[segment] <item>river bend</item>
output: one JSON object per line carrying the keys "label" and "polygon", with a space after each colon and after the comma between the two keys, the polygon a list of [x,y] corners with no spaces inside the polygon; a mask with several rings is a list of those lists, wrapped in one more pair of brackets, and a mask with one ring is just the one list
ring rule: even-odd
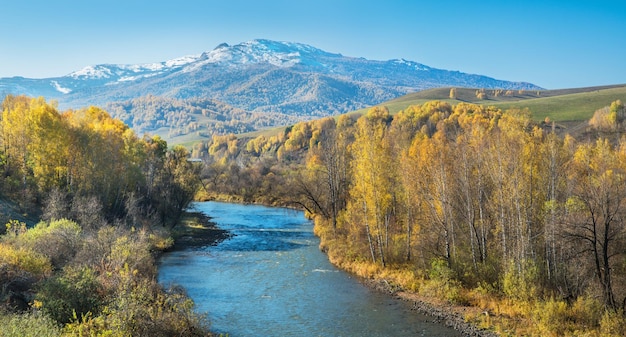
{"label": "river bend", "polygon": [[410,310],[409,304],[370,290],[353,277],[331,265],[326,256],[318,250],[319,240],[312,232],[312,223],[304,218],[303,212],[280,208],[212,202],[203,202],[194,204],[194,209],[212,217],[220,228],[230,231],[234,235],[218,245],[168,253],[161,258],[159,269],[159,282],[166,285],[175,284],[183,286],[194,301],[198,312],[206,312],[211,323],[211,330],[234,337],[249,336],[461,336],[458,332],[441,325],[428,322],[427,318]]}

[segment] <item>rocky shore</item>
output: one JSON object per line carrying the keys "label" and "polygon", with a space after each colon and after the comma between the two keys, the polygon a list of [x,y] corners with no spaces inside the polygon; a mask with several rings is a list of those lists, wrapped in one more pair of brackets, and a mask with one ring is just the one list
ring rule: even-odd
{"label": "rocky shore", "polygon": [[216,245],[233,235],[226,231],[218,228],[216,224],[212,222],[210,217],[200,212],[187,212],[178,226],[172,230],[172,234],[174,238],[174,244],[169,250],[182,250],[195,247],[210,246]]}
{"label": "rocky shore", "polygon": [[418,294],[407,292],[392,286],[384,280],[377,280],[369,279],[363,281],[367,286],[376,291],[385,293],[399,300],[405,301],[412,304],[411,309],[432,319],[431,322],[443,324],[460,332],[465,336],[478,337],[496,337],[499,335],[492,331],[481,329],[470,323],[464,319],[464,313],[470,310],[477,310],[476,308],[470,307],[453,305],[446,303],[440,303],[434,304]]}

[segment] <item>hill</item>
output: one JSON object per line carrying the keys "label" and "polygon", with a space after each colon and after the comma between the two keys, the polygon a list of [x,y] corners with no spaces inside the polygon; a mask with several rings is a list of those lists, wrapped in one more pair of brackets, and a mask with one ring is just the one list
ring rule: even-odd
{"label": "hill", "polygon": [[[456,88],[456,99],[450,99],[450,93],[451,87],[436,88],[409,94],[378,104],[372,107],[386,107],[390,113],[394,114],[413,105],[421,105],[430,101],[438,100],[456,104],[463,102],[488,106],[494,106],[504,110],[513,109],[529,109],[535,121],[543,121],[546,117],[559,123],[561,129],[569,133],[582,131],[596,110],[610,105],[612,101],[619,100],[626,101],[626,84],[591,87],[573,88],[533,91],[515,91],[507,95],[505,90],[494,96],[494,90],[485,90],[485,96],[482,100],[476,97],[476,93],[482,89],[470,88]],[[262,135],[269,137],[283,131],[284,127],[246,133],[244,135],[252,138]],[[351,111],[346,114],[365,114],[371,107]]]}
{"label": "hill", "polygon": [[196,142],[205,139],[210,139],[213,134],[238,134],[280,125],[289,125],[304,120],[295,116],[278,113],[269,113],[251,112],[240,109],[219,101],[207,98],[179,99],[148,95],[127,101],[107,103],[104,108],[114,117],[121,120],[132,127],[138,134],[146,134],[158,135],[172,143]]}
{"label": "hill", "polygon": [[[504,110],[511,109],[520,109],[529,108],[535,120],[542,120],[548,117],[552,120],[562,122],[574,122],[588,120],[596,110],[609,105],[613,101],[619,99],[626,102],[626,84],[618,85],[548,90],[531,90],[506,91],[484,90],[485,97],[479,99],[476,94],[482,89],[470,88],[456,88],[456,98],[450,98],[451,87],[431,89],[413,93],[381,103],[375,106],[386,106],[391,113],[395,113],[411,105],[419,105],[431,100],[442,100],[455,104],[463,102],[499,107]],[[352,113],[363,113],[368,109],[361,109]]]}
{"label": "hill", "polygon": [[[232,133],[254,138],[262,133],[269,136],[282,131],[284,126],[315,119],[308,116],[297,116],[279,113],[248,112],[218,101],[207,99],[178,99],[148,96],[122,102],[109,103],[105,107],[113,116],[132,126],[139,133],[158,134],[172,144],[190,144],[210,139],[213,134],[225,134]],[[440,100],[456,104],[463,102],[498,107],[504,110],[529,108],[535,121],[542,121],[547,117],[563,126],[569,132],[583,127],[596,110],[609,105],[616,100],[626,101],[626,85],[605,86],[548,90],[524,90],[510,91],[494,89],[484,90],[485,96],[482,100],[475,96],[482,89],[470,88],[456,88],[456,99],[450,99],[450,87],[429,89],[409,94],[375,105],[387,107],[392,114],[413,105],[420,105],[432,100]],[[372,106],[352,111],[347,114],[359,114],[367,112]]]}

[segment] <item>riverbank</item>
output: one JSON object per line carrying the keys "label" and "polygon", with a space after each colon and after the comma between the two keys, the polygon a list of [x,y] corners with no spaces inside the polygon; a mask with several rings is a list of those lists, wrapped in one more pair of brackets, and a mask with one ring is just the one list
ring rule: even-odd
{"label": "riverbank", "polygon": [[360,278],[364,284],[374,291],[383,292],[394,298],[410,303],[414,311],[431,318],[431,322],[441,324],[451,328],[467,336],[484,337],[490,337],[499,336],[492,322],[497,317],[492,317],[490,312],[476,305],[467,299],[467,292],[451,280],[428,280],[406,266],[400,266],[383,268],[379,265],[362,260],[355,261],[346,258],[345,244],[339,243],[332,234],[324,231],[317,223],[314,232],[320,239],[320,248],[334,266]]}
{"label": "riverbank", "polygon": [[400,288],[390,285],[386,280],[374,279],[366,279],[362,282],[374,291],[383,292],[396,299],[411,303],[411,310],[426,316],[432,318],[431,322],[445,325],[461,333],[466,336],[477,337],[496,337],[499,335],[492,331],[478,328],[477,326],[466,321],[465,317],[469,315],[473,316],[483,314],[479,308],[470,306],[453,305],[449,303],[420,295],[412,292],[405,291]]}
{"label": "riverbank", "polygon": [[174,244],[167,251],[182,250],[198,247],[207,246],[213,246],[218,244],[232,235],[227,231],[219,228],[215,223],[211,222],[211,217],[199,212],[185,212],[177,226],[172,229],[171,233],[174,240]]}

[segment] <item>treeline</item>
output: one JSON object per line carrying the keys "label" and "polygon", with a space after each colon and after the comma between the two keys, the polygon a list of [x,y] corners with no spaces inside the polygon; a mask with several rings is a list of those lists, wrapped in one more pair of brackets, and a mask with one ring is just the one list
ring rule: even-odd
{"label": "treeline", "polygon": [[14,220],[3,226],[0,243],[0,336],[106,335],[111,336],[198,336],[207,334],[205,321],[193,312],[193,304],[181,289],[163,289],[156,281],[156,254],[172,245],[169,229],[176,224],[199,186],[197,175],[199,168],[188,160],[188,151],[181,147],[168,149],[166,142],[157,137],[139,139],[130,128],[101,109],[93,107],[72,111],[59,112],[54,104],[43,99],[8,95],[3,102],[0,123],[0,189],[3,205],[14,204],[31,219],[42,219],[34,226]]}
{"label": "treeline", "polygon": [[[96,107],[59,113],[55,107],[40,98],[35,99],[22,96],[7,96],[2,105],[2,118],[0,122],[0,148],[2,176],[0,187],[3,195],[17,202],[25,213],[47,203],[52,213],[62,213],[73,204],[85,202],[85,198],[94,200],[106,220],[120,219],[129,216],[154,218],[153,224],[173,225],[193,196],[198,182],[194,175],[196,168],[187,161],[188,151],[181,146],[168,151],[167,143],[157,136],[150,138],[138,138],[130,128],[119,120],[111,118],[107,112]],[[79,209],[89,207],[78,205]]]}
{"label": "treeline", "polygon": [[[599,111],[585,139],[577,140],[569,136],[558,136],[550,123],[533,123],[528,111],[501,111],[495,108],[461,103],[453,106],[443,102],[431,102],[420,106],[413,106],[392,116],[383,108],[374,108],[358,119],[345,116],[298,124],[279,135],[243,141],[235,138],[216,139],[206,146],[211,157],[206,187],[220,187],[219,181],[229,181],[230,193],[245,192],[253,200],[255,195],[272,195],[273,201],[302,205],[315,219],[315,228],[330,259],[335,263],[367,277],[383,277],[393,284],[425,294],[438,296],[453,302],[478,306],[489,314],[466,317],[482,326],[497,326],[497,330],[532,335],[625,335],[624,307],[626,303],[626,141],[618,136],[623,129],[624,105],[615,101],[605,112]],[[245,171],[249,181],[258,177],[260,182],[237,185],[237,174]]]}

